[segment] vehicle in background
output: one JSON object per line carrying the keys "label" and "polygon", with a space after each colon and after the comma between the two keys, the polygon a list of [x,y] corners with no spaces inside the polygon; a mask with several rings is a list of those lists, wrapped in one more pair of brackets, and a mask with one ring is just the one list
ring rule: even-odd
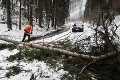
{"label": "vehicle in background", "polygon": [[83,23],[80,24],[74,23],[72,30],[72,32],[83,32],[84,31],[84,27]]}

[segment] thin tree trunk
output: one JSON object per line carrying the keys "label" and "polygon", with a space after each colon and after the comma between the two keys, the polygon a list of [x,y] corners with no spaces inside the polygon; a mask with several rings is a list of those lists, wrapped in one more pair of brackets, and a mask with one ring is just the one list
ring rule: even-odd
{"label": "thin tree trunk", "polygon": [[32,7],[33,1],[34,0],[30,0],[30,23],[29,24],[33,26],[33,20],[32,15],[32,11],[33,7],[32,9],[33,5]]}
{"label": "thin tree trunk", "polygon": [[12,1],[12,11],[13,9],[13,3],[14,5],[13,0]]}
{"label": "thin tree trunk", "polygon": [[36,5],[35,11],[36,23],[37,21],[38,17],[37,19],[38,15],[37,17],[38,13],[37,15],[38,10],[37,12],[38,7],[37,9],[38,2],[39,1],[35,0],[35,7]]}
{"label": "thin tree trunk", "polygon": [[21,31],[21,0],[20,1],[20,8],[19,19],[19,28]]}
{"label": "thin tree trunk", "polygon": [[53,0],[52,5],[52,25],[50,26],[54,27],[55,23],[55,0]]}
{"label": "thin tree trunk", "polygon": [[28,13],[27,16],[28,18],[28,22],[30,18],[29,17],[29,10],[30,12],[29,7],[29,0],[28,0],[27,4],[28,10],[27,8],[28,12],[27,10]]}
{"label": "thin tree trunk", "polygon": [[7,0],[7,23],[8,31],[11,30],[12,30],[11,21],[11,12],[10,8],[11,10],[10,5],[10,0]]}
{"label": "thin tree trunk", "polygon": [[42,28],[43,14],[43,1],[42,0],[38,0],[38,12],[39,16],[38,14],[39,18],[39,26]]}
{"label": "thin tree trunk", "polygon": [[55,4],[54,15],[55,18],[54,27],[56,30],[57,22],[57,1],[55,0]]}

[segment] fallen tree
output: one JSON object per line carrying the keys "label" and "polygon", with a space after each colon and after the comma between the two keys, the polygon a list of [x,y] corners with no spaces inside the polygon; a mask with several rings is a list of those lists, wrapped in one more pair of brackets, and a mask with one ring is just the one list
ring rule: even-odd
{"label": "fallen tree", "polygon": [[69,51],[56,48],[49,47],[35,44],[26,43],[22,42],[9,39],[8,39],[4,37],[0,37],[0,40],[2,40],[13,43],[14,44],[23,44],[30,47],[40,49],[46,49],[60,52],[62,54],[71,56],[76,57],[80,57],[80,58],[94,62],[95,62],[106,59],[113,57],[119,54],[120,54],[120,51],[116,52],[113,52],[102,55],[98,56],[93,56],[82,54],[79,53],[79,54],[75,52],[71,52]]}

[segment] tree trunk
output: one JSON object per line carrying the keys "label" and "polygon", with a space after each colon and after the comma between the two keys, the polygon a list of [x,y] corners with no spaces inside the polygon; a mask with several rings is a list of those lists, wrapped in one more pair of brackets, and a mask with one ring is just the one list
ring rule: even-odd
{"label": "tree trunk", "polygon": [[27,9],[28,7],[27,11],[28,9],[27,13],[28,12],[27,16],[28,18],[28,22],[30,18],[28,17],[30,17],[29,14],[30,10],[29,9],[29,0],[26,1],[28,1],[27,4]]}
{"label": "tree trunk", "polygon": [[57,1],[55,0],[55,5],[54,9],[55,7],[54,12],[54,18],[55,16],[54,27],[56,31],[57,21]]}
{"label": "tree trunk", "polygon": [[52,22],[51,26],[54,27],[55,23],[55,0],[53,0],[52,5]]}
{"label": "tree trunk", "polygon": [[8,31],[11,30],[12,30],[11,21],[11,12],[10,8],[11,10],[10,5],[10,0],[7,0],[7,23]]}
{"label": "tree trunk", "polygon": [[37,9],[38,2],[39,1],[35,0],[35,7],[36,5],[35,11],[36,23],[37,21],[38,17],[37,19],[38,15],[37,13],[38,11],[37,12],[38,7]]}
{"label": "tree trunk", "polygon": [[29,24],[33,26],[33,20],[32,15],[32,11],[33,7],[32,9],[33,5],[32,7],[33,1],[34,0],[30,0],[30,23]]}
{"label": "tree trunk", "polygon": [[39,25],[42,29],[43,16],[43,1],[42,0],[38,0],[38,11],[39,21]]}
{"label": "tree trunk", "polygon": [[14,5],[13,0],[12,1],[12,11],[13,9],[13,3]]}
{"label": "tree trunk", "polygon": [[99,56],[93,56],[82,54],[79,53],[79,54],[75,52],[71,52],[69,51],[56,48],[48,47],[40,45],[27,43],[17,41],[5,38],[0,36],[0,40],[2,40],[16,44],[23,44],[30,47],[40,49],[47,49],[53,51],[57,51],[61,53],[62,54],[71,56],[75,57],[79,57],[83,59],[88,60],[92,62],[96,62],[101,60],[105,60],[118,55],[119,53],[120,55],[120,51],[116,52],[117,51],[109,53]]}
{"label": "tree trunk", "polygon": [[21,30],[21,0],[20,1],[20,8],[19,19],[19,30]]}

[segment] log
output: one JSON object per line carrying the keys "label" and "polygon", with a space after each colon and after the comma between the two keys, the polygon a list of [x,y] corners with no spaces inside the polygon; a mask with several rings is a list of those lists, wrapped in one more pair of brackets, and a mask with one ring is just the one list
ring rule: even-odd
{"label": "log", "polygon": [[23,44],[30,47],[40,49],[47,49],[53,51],[57,51],[61,53],[62,54],[71,56],[75,57],[79,57],[83,59],[88,60],[92,62],[96,62],[102,60],[107,59],[111,57],[113,57],[119,54],[120,54],[120,51],[116,52],[113,52],[102,55],[98,56],[92,56],[78,53],[74,52],[71,52],[69,51],[56,48],[48,47],[40,45],[27,43],[22,42],[9,39],[2,37],[0,37],[0,40],[2,40],[13,43],[14,44]]}

